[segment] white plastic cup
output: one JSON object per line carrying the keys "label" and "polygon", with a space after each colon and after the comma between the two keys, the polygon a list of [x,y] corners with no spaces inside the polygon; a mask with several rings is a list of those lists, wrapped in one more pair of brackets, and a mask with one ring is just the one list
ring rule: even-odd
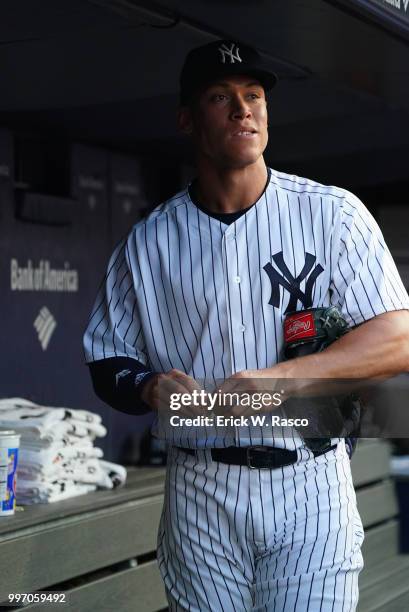
{"label": "white plastic cup", "polygon": [[18,455],[21,435],[12,430],[5,430],[0,429],[0,517],[14,514],[16,503],[16,476],[18,460]]}

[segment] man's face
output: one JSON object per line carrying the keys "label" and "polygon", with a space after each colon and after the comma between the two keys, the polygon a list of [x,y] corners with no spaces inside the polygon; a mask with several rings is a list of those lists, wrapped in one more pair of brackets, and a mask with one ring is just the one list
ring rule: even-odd
{"label": "man's face", "polygon": [[188,108],[184,107],[180,110],[179,120],[182,130],[191,134],[199,155],[207,157],[216,167],[225,168],[242,168],[254,163],[258,160],[265,150],[268,141],[267,122],[267,109],[264,88],[254,77],[241,75],[228,77],[215,81],[200,91],[192,105]]}

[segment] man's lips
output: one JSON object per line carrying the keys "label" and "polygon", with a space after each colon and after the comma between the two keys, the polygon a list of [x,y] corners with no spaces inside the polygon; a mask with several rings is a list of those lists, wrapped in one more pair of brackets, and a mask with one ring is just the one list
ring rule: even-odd
{"label": "man's lips", "polygon": [[247,128],[249,129],[244,129],[238,130],[236,130],[236,131],[232,133],[232,137],[243,138],[253,138],[257,136],[257,131],[253,129]]}

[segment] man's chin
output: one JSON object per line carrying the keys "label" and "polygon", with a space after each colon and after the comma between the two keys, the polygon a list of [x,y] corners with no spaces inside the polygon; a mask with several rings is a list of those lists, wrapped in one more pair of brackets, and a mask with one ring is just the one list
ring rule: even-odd
{"label": "man's chin", "polygon": [[233,169],[243,169],[251,166],[255,164],[259,160],[262,154],[260,153],[256,155],[230,155],[225,157],[225,163],[226,167]]}
{"label": "man's chin", "polygon": [[240,143],[239,146],[231,144],[226,150],[225,159],[229,166],[233,168],[243,168],[254,165],[259,160],[263,153],[259,146],[256,147],[251,145],[250,143],[246,146]]}

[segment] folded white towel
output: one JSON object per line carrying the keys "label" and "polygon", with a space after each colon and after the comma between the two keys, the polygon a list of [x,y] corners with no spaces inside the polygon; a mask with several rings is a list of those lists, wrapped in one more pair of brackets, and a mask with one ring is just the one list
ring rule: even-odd
{"label": "folded white towel", "polygon": [[66,418],[71,418],[79,421],[83,421],[90,424],[97,424],[102,422],[101,416],[95,413],[86,410],[78,409],[66,408]]}
{"label": "folded white towel", "polygon": [[79,420],[72,418],[70,418],[65,421],[70,424],[71,428],[69,432],[75,435],[80,437],[91,436],[91,438],[99,437],[103,437],[107,434],[107,430],[103,424],[99,423],[92,423]]}
{"label": "folded white towel", "polygon": [[114,488],[125,484],[127,476],[127,472],[125,467],[119,464],[114,463],[99,459],[99,463],[102,468],[106,473],[112,482]]}
{"label": "folded white towel", "polygon": [[[18,464],[17,477],[19,481],[35,481],[47,484],[56,480],[71,480],[77,482],[98,484],[98,479],[94,477],[92,468],[89,468],[93,477],[88,477],[88,467],[84,467],[74,462],[68,461],[68,462],[44,468],[45,467],[32,466],[25,464]],[[100,467],[98,471],[102,471]]]}
{"label": "folded white towel", "polygon": [[12,422],[3,421],[2,424],[11,427],[21,435],[23,439],[46,440],[52,441],[56,440],[71,432],[71,427],[69,423],[64,421],[55,422],[51,427],[36,426],[23,423],[20,424]]}
{"label": "folded white towel", "polygon": [[25,445],[19,449],[19,464],[23,463],[32,465],[45,467],[71,459],[99,458],[103,457],[103,450],[98,447],[95,447],[90,444],[74,445],[65,447],[55,443],[48,448],[38,448]]}
{"label": "folded white towel", "polygon": [[0,424],[6,423],[9,426],[16,428],[22,427],[27,428],[33,427],[41,430],[42,429],[49,428],[60,422],[64,419],[65,411],[62,409],[50,409],[42,407],[36,407],[16,406],[12,409],[7,410],[5,409],[1,410],[0,415]]}
{"label": "folded white towel", "polygon": [[24,398],[15,397],[13,398],[6,398],[0,399],[0,410],[9,410],[14,408],[12,407],[21,406],[27,407],[30,406],[35,407],[39,407],[39,405]]}
{"label": "folded white towel", "polygon": [[99,414],[89,411],[81,409],[76,409],[58,406],[54,407],[44,406],[33,402],[24,398],[16,397],[4,398],[0,399],[0,410],[12,410],[16,408],[37,408],[59,410],[63,410],[66,414],[66,418],[75,418],[75,419],[91,423],[101,423],[102,419]]}
{"label": "folded white towel", "polygon": [[107,430],[103,424],[100,416],[89,411],[60,407],[41,406],[23,398],[7,398],[0,400],[0,427],[13,428],[21,434],[16,493],[18,504],[50,503],[96,490],[97,488],[110,489],[124,484],[127,476],[126,469],[120,465],[102,460],[103,450],[93,446],[94,440],[107,434]]}
{"label": "folded white towel", "polygon": [[65,481],[56,483],[53,487],[34,486],[18,487],[16,492],[17,502],[20,505],[30,505],[36,503],[51,503],[91,492],[96,490],[96,485],[88,484],[76,484],[72,482]]}
{"label": "folded white towel", "polygon": [[69,448],[73,446],[78,447],[82,447],[86,446],[93,447],[93,441],[90,436],[81,438],[72,434],[67,433],[60,437],[55,438],[51,435],[46,438],[40,438],[37,436],[24,437],[24,447],[33,450],[47,450],[58,444],[60,447]]}
{"label": "folded white towel", "polygon": [[17,492],[19,491],[24,495],[29,495],[48,494],[65,491],[71,489],[75,490],[75,483],[72,481],[64,479],[56,479],[52,481],[44,481],[40,479],[34,479],[26,480],[23,478],[17,478],[16,487]]}
{"label": "folded white towel", "polygon": [[63,481],[81,483],[94,484],[101,488],[110,489],[124,484],[127,476],[126,470],[123,466],[95,458],[86,460],[74,459],[47,466],[31,465],[23,462],[19,463],[17,473],[18,489],[29,485],[31,489],[36,484],[45,487],[49,486],[56,481]]}
{"label": "folded white towel", "polygon": [[17,472],[17,479],[20,481],[27,481],[40,480],[43,482],[51,482],[58,479],[63,479],[66,477],[66,473],[64,467],[60,466],[56,466],[52,468],[45,469],[34,469],[30,466],[24,465],[18,465]]}
{"label": "folded white towel", "polygon": [[113,488],[113,482],[102,468],[98,459],[89,459],[85,461],[73,461],[64,466],[65,474],[75,482],[80,483],[94,484],[101,488],[108,489]]}
{"label": "folded white towel", "polygon": [[8,398],[0,400],[0,425],[4,419],[7,421],[7,426],[20,427],[20,421],[25,422],[21,426],[28,428],[32,426],[39,427],[48,427],[61,420],[68,421],[72,424],[72,432],[79,436],[86,436],[90,432],[101,437],[105,436],[107,432],[105,427],[101,423],[101,416],[86,410],[58,407],[42,406],[21,398]]}

